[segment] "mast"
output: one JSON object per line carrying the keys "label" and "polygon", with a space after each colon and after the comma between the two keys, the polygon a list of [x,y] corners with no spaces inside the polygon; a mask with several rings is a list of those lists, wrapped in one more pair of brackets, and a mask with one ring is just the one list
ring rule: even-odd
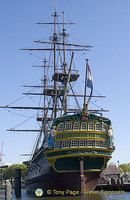
{"label": "mast", "polygon": [[[54,42],[54,74],[56,70],[56,42],[57,42],[57,33],[56,33],[56,17],[57,17],[57,12],[56,12],[56,0],[55,0],[55,11],[54,11],[54,15],[53,16],[54,16],[54,37],[53,37],[53,42]],[[54,85],[57,84],[55,83]],[[55,81],[54,81],[55,82]]]}
{"label": "mast", "polygon": [[[46,61],[47,63],[46,58],[44,58],[44,89],[46,89],[46,79],[47,81],[46,76]],[[46,95],[44,95],[44,107],[45,109],[46,105]],[[44,117],[45,117],[46,113],[46,111],[44,108]],[[44,128],[44,135],[46,131],[45,125]]]}
{"label": "mast", "polygon": [[63,38],[63,56],[64,60],[63,63],[64,69],[64,73],[66,73],[66,67],[65,54],[65,38],[66,36],[64,24],[64,11],[63,13],[63,30],[62,28],[63,32],[62,34]]}
{"label": "mast", "polygon": [[[47,81],[46,76],[46,61],[47,63],[46,58],[44,58],[44,76],[43,74],[44,78],[44,86],[43,86],[45,90],[46,88],[46,79]],[[46,95],[44,95],[44,109],[46,106]],[[45,115],[45,109],[44,111],[44,117]]]}
{"label": "mast", "polygon": [[[63,30],[62,34],[63,38],[63,56],[64,62],[63,60],[64,73],[66,73],[66,68],[65,53],[65,40],[66,36],[64,24],[64,11],[63,14]],[[67,84],[67,80],[65,80],[64,85],[65,89],[65,93],[63,101],[65,102],[63,102],[64,104],[64,111],[66,114],[67,110],[67,88],[68,90]],[[69,73],[68,76],[70,76]],[[70,72],[71,74],[71,69]]]}
{"label": "mast", "polygon": [[[56,46],[57,40],[56,25],[56,19],[57,15],[56,8],[56,0],[55,0],[55,4],[54,19],[54,35],[53,39],[54,45],[54,75],[56,71]],[[58,117],[57,116],[57,98],[58,97],[54,96],[54,118]],[[57,87],[57,82],[58,81],[54,80],[54,88],[56,91]]]}
{"label": "mast", "polygon": [[[70,81],[70,77],[72,66],[73,59],[74,55],[74,52],[72,52],[71,61],[69,70],[67,80],[65,82],[65,90],[63,99],[64,111],[66,114],[67,110],[67,96],[68,84]],[[65,103],[64,104],[64,102],[65,102]]]}

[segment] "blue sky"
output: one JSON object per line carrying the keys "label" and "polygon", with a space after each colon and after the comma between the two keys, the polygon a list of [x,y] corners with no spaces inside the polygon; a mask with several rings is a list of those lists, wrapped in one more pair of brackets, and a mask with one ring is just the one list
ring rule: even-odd
{"label": "blue sky", "polygon": [[[130,29],[130,0],[124,0],[57,0],[57,12],[62,18],[62,13],[64,10],[66,20],[77,23],[69,28],[70,40],[74,43],[84,42],[82,43],[93,45],[93,49],[85,55],[81,57],[80,62],[77,67],[81,72],[81,76],[85,77],[83,71],[85,64],[86,55],[89,59],[89,64],[91,68],[93,76],[95,89],[107,98],[99,101],[99,106],[101,106],[105,109],[109,109],[110,112],[104,115],[111,119],[113,125],[116,150],[113,154],[111,161],[117,164],[118,159],[122,163],[126,163],[130,162],[128,155],[130,154],[130,133],[129,129],[130,115],[130,106],[129,102],[130,98]],[[6,105],[14,101],[22,96],[21,94],[25,91],[22,85],[32,83],[38,80],[41,75],[41,71],[30,67],[36,63],[37,58],[26,52],[21,51],[18,49],[32,46],[34,40],[36,40],[48,38],[49,27],[41,26],[34,24],[37,22],[42,21],[46,22],[52,20],[51,15],[54,10],[54,0],[5,0],[0,2],[0,71],[0,92],[1,96],[0,101],[0,105]],[[16,126],[27,118],[17,116],[21,113],[14,110],[15,114],[7,110],[0,109],[0,146],[3,140],[4,146],[4,154],[3,161],[14,163],[20,163],[28,158],[19,156],[23,153],[29,153],[31,152],[36,135],[35,133],[14,133],[6,132],[6,129],[12,128]],[[14,105],[25,105],[24,99]],[[31,116],[28,111],[22,111],[22,115]],[[29,122],[28,125],[35,127],[31,122]]]}

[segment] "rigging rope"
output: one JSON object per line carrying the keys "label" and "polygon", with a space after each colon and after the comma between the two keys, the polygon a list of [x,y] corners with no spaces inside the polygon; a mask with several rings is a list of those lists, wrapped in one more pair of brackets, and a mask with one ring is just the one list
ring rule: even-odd
{"label": "rigging rope", "polygon": [[[9,109],[8,112],[18,116],[26,117],[27,119],[27,117],[30,118],[31,116],[24,115],[10,111]],[[34,117],[35,119],[35,116]]]}
{"label": "rigging rope", "polygon": [[34,118],[34,115],[33,115],[26,120],[19,124],[12,129],[14,129],[18,127],[31,119]]}
{"label": "rigging rope", "polygon": [[102,108],[96,104],[91,101],[90,103],[94,105],[102,110],[104,109]]}

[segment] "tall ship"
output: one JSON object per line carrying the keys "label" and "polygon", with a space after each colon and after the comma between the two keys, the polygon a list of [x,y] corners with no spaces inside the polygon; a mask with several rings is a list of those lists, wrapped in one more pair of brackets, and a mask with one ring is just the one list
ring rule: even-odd
{"label": "tall ship", "polygon": [[[34,193],[39,187],[43,190],[45,195],[49,195],[55,191],[66,191],[66,194],[71,194],[71,191],[78,191],[82,192],[87,191],[93,191],[97,185],[101,172],[106,166],[111,157],[114,150],[113,133],[111,120],[101,114],[107,110],[99,109],[89,109],[92,98],[101,98],[104,96],[98,95],[99,96],[93,95],[93,83],[91,70],[89,66],[89,58],[84,59],[84,70],[82,79],[84,83],[82,85],[84,89],[81,91],[78,80],[80,75],[74,64],[74,59],[77,52],[86,52],[93,47],[89,45],[68,43],[68,35],[65,27],[74,23],[66,22],[63,11],[62,19],[60,22],[59,20],[57,12],[55,7],[52,22],[39,22],[40,25],[48,25],[53,27],[53,33],[47,41],[37,40],[39,41],[33,41],[38,44],[38,48],[26,48],[21,50],[33,52],[47,52],[43,54],[42,65],[33,67],[42,67],[43,71],[43,77],[40,85],[27,85],[24,87],[38,88],[42,89],[42,93],[25,93],[25,95],[40,95],[40,105],[35,107],[25,106],[14,107],[8,106],[2,108],[19,109],[32,109],[40,111],[36,119],[40,124],[40,130],[29,130],[32,131],[38,131],[38,135],[37,140],[29,161],[27,162],[28,168],[28,173],[26,181],[27,192]],[[75,93],[76,83],[80,93]],[[10,129],[10,131],[21,131],[14,129]]]}

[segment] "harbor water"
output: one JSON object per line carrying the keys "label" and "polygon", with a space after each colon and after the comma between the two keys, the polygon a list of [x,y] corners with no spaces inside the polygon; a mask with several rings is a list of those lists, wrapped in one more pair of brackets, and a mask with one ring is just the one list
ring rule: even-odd
{"label": "harbor water", "polygon": [[87,195],[89,194],[82,196],[69,196],[63,197],[65,196],[57,197],[59,196],[55,197],[37,197],[33,195],[28,194],[27,195],[26,190],[22,190],[22,193],[21,198],[16,198],[13,190],[13,198],[11,199],[16,200],[130,200],[130,192],[124,192],[121,194],[117,194],[114,192],[113,192],[114,194],[110,194],[109,192],[109,195],[107,191],[105,194],[105,191],[99,191],[99,194],[91,194]]}

